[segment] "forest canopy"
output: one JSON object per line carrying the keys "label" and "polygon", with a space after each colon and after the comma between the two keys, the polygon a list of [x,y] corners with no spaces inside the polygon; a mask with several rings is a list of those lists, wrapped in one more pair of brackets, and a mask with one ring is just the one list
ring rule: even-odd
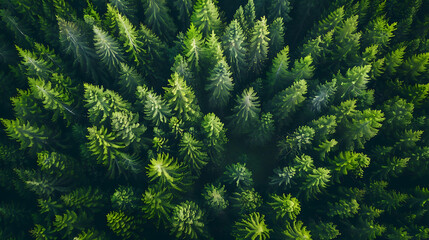
{"label": "forest canopy", "polygon": [[0,240],[27,240],[205,239],[240,240],[292,239],[421,240],[429,238],[429,1],[418,0],[87,0],[0,0],[0,209]]}

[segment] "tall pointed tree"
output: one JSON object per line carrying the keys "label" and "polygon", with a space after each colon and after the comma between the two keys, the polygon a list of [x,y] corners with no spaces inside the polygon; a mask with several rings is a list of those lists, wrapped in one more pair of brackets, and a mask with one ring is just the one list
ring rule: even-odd
{"label": "tall pointed tree", "polygon": [[234,85],[233,80],[231,76],[231,72],[229,71],[229,67],[225,60],[220,60],[215,66],[211,72],[209,77],[208,82],[205,88],[209,92],[210,96],[209,101],[209,105],[214,108],[222,108],[227,105],[231,95]]}
{"label": "tall pointed tree", "polygon": [[269,27],[269,32],[270,32],[269,36],[270,40],[269,48],[270,52],[269,56],[276,56],[278,52],[284,48],[284,28],[283,19],[280,17],[275,19]]}
{"label": "tall pointed tree", "polygon": [[286,22],[288,22],[292,19],[291,18],[289,15],[289,14],[292,9],[292,7],[289,0],[272,0],[268,10],[269,14],[269,16],[268,16],[270,20],[273,20],[280,17]]}
{"label": "tall pointed tree", "polygon": [[216,34],[220,34],[222,23],[219,16],[219,12],[217,6],[213,0],[198,0],[194,6],[194,11],[191,17],[191,21],[200,32],[206,37],[214,30]]}
{"label": "tall pointed tree", "polygon": [[222,39],[223,46],[225,51],[226,58],[228,62],[232,68],[235,80],[241,79],[245,74],[247,68],[247,64],[246,59],[247,49],[245,45],[245,36],[241,27],[237,20],[233,20],[225,29],[225,33]]}
{"label": "tall pointed tree", "polygon": [[170,17],[168,8],[165,0],[144,0],[145,18],[145,24],[151,28],[155,33],[165,40],[169,40],[174,34],[176,28],[172,18]]}
{"label": "tall pointed tree", "polygon": [[268,55],[269,42],[270,40],[268,36],[269,34],[266,18],[262,16],[261,20],[258,20],[255,25],[251,34],[249,41],[250,42],[248,60],[249,58],[249,69],[259,74],[262,70],[264,68],[264,64],[267,59]]}
{"label": "tall pointed tree", "polygon": [[256,94],[252,87],[244,90],[241,96],[237,96],[236,100],[236,104],[233,109],[233,113],[231,123],[237,133],[244,133],[251,132],[258,122],[259,118],[260,108],[260,104],[259,99]]}

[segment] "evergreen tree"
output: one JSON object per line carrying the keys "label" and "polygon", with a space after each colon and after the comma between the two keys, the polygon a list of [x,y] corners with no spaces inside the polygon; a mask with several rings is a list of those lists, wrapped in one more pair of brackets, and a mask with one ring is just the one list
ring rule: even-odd
{"label": "evergreen tree", "polygon": [[142,77],[136,70],[134,67],[131,67],[126,64],[121,62],[119,66],[119,79],[118,83],[120,87],[121,91],[121,93],[125,96],[132,96],[135,92],[138,86],[139,86],[143,85],[144,81]]}
{"label": "evergreen tree", "polygon": [[184,133],[181,140],[179,144],[180,149],[179,150],[179,154],[185,161],[192,171],[197,173],[198,176],[200,172],[203,167],[207,164],[208,156],[204,151],[202,151],[203,146],[202,142],[197,140],[189,133]]}
{"label": "evergreen tree", "polygon": [[192,88],[196,89],[196,85],[193,73],[192,72],[188,65],[188,64],[185,58],[180,54],[178,54],[174,59],[174,63],[170,70],[173,72],[177,73],[186,81],[187,85],[191,86]]}
{"label": "evergreen tree", "polygon": [[404,57],[406,47],[402,47],[388,53],[385,58],[385,72],[388,74],[392,75],[396,73],[398,67],[402,65],[403,61],[403,55]]}
{"label": "evergreen tree", "polygon": [[226,137],[226,129],[224,129],[224,125],[217,116],[213,113],[208,113],[210,114],[205,115],[201,124],[202,128],[202,132],[205,140],[204,143],[208,150],[209,157],[215,157],[222,153],[224,149],[224,145],[226,144],[228,140]]}
{"label": "evergreen tree", "polygon": [[268,11],[270,13],[269,15],[269,19],[273,20],[280,17],[286,22],[288,22],[292,19],[291,18],[289,15],[290,11],[291,11],[292,7],[289,0],[274,0],[273,2],[272,0]]}
{"label": "evergreen tree", "polygon": [[402,74],[405,76],[409,77],[414,80],[423,73],[425,73],[427,69],[427,65],[429,64],[429,52],[418,54],[417,54],[410,57],[404,62],[402,69]]}
{"label": "evergreen tree", "polygon": [[247,68],[247,64],[246,60],[247,50],[246,46],[245,37],[242,28],[237,20],[233,20],[225,29],[225,33],[222,39],[223,46],[225,51],[226,58],[229,64],[232,68],[235,79],[240,80],[245,76],[245,72]]}
{"label": "evergreen tree", "polygon": [[217,7],[214,1],[210,0],[198,0],[194,6],[194,11],[191,17],[191,21],[200,32],[206,37],[213,31],[217,34],[221,32],[222,23],[219,16],[219,12]]}
{"label": "evergreen tree", "polygon": [[324,107],[325,109],[332,100],[337,90],[337,79],[333,78],[332,81],[326,83],[321,85],[317,86],[316,90],[313,94],[313,96],[311,100],[311,104],[310,106],[313,112],[321,112]]}
{"label": "evergreen tree", "polygon": [[170,116],[170,109],[167,104],[160,96],[155,93],[151,91],[147,91],[145,99],[146,98],[144,102],[144,108],[145,118],[148,120],[152,121],[152,124],[156,126],[160,125],[162,123],[167,123],[167,121]]}
{"label": "evergreen tree", "polygon": [[204,188],[203,196],[206,201],[207,205],[216,213],[218,213],[224,210],[228,207],[229,203],[229,202],[226,198],[226,192],[225,187],[224,185],[220,186],[220,183],[217,187],[212,184],[206,184]]}
{"label": "evergreen tree", "polygon": [[385,47],[387,46],[390,40],[394,35],[393,33],[396,29],[396,27],[397,23],[395,22],[389,25],[387,21],[387,20],[382,17],[379,17],[369,23],[366,31],[363,37],[364,41],[365,41],[367,46],[374,44],[379,45]]}
{"label": "evergreen tree", "polygon": [[241,190],[241,192],[235,192],[233,195],[232,199],[233,203],[232,206],[238,209],[240,214],[250,213],[254,212],[259,208],[261,207],[262,203],[262,199],[261,195],[252,188],[252,189]]}
{"label": "evergreen tree", "polygon": [[124,61],[123,54],[121,47],[117,41],[111,36],[100,28],[95,25],[93,26],[94,38],[94,45],[96,52],[98,56],[104,64],[108,67],[110,71],[115,72],[113,71],[119,69],[119,65]]}
{"label": "evergreen tree", "polygon": [[311,173],[307,175],[305,181],[301,187],[300,190],[300,195],[305,193],[305,197],[307,200],[313,197],[327,187],[328,182],[329,182],[331,177],[330,172],[331,171],[325,168],[315,168]]}
{"label": "evergreen tree", "polygon": [[267,82],[268,94],[276,92],[281,89],[283,89],[292,83],[289,81],[289,74],[290,74],[288,69],[289,67],[289,46],[286,46],[284,49],[279,52],[275,58],[274,57],[273,63],[270,69],[267,73]]}
{"label": "evergreen tree", "polygon": [[192,13],[193,11],[193,0],[175,0],[174,5],[176,9],[178,12],[178,18],[182,25],[182,26],[186,25],[189,21]]}
{"label": "evergreen tree", "polygon": [[232,91],[234,86],[233,79],[232,79],[228,64],[224,60],[220,60],[213,68],[208,79],[208,83],[205,88],[210,94],[209,105],[214,108],[222,108],[226,106],[229,100]]}
{"label": "evergreen tree", "polygon": [[286,224],[286,229],[282,232],[284,237],[289,240],[296,239],[311,239],[311,236],[310,231],[308,231],[301,221],[293,221],[291,225],[291,223],[287,221]]}
{"label": "evergreen tree", "polygon": [[248,55],[249,69],[253,71],[258,74],[263,70],[265,61],[267,60],[267,57],[270,39],[268,37],[269,33],[266,18],[262,16],[261,20],[257,21],[252,31],[250,36],[249,41],[250,42]]}
{"label": "evergreen tree", "polygon": [[13,120],[4,119],[0,119],[2,123],[5,126],[5,130],[8,136],[14,139],[19,142],[22,150],[28,148],[35,152],[36,151],[44,149],[47,145],[49,141],[50,135],[49,131],[43,126],[39,127],[35,125],[33,125],[28,122],[23,121],[19,119]]}
{"label": "evergreen tree", "polygon": [[312,38],[324,35],[325,34],[330,31],[330,30],[335,29],[342,23],[345,15],[344,6],[342,6],[333,11],[326,17],[317,23],[311,32],[311,36]]}
{"label": "evergreen tree", "polygon": [[145,18],[145,24],[150,27],[153,31],[161,37],[166,40],[170,39],[173,35],[175,31],[175,25],[172,18],[170,17],[168,8],[165,0],[144,0]]}
{"label": "evergreen tree", "polygon": [[191,201],[185,201],[174,207],[171,219],[171,234],[174,234],[178,238],[184,238],[197,239],[207,234],[205,231],[205,214],[200,208],[197,204]]}
{"label": "evergreen tree", "polygon": [[243,188],[247,188],[253,185],[253,183],[252,172],[248,170],[245,163],[244,164],[240,163],[235,163],[237,164],[233,164],[226,167],[226,171],[224,173],[225,180],[230,184],[235,184],[236,187]]}
{"label": "evergreen tree", "polygon": [[271,195],[271,197],[272,201],[267,203],[271,206],[271,207],[276,213],[276,219],[283,218],[283,219],[287,219],[288,221],[297,219],[296,218],[298,214],[299,215],[301,208],[299,201],[295,198],[291,196],[291,194],[286,195],[284,194],[280,196],[276,194]]}
{"label": "evergreen tree", "polygon": [[161,153],[163,154],[157,154],[156,158],[152,158],[149,165],[146,167],[147,171],[146,173],[151,182],[155,181],[163,186],[174,189],[179,191],[183,191],[183,187],[187,185],[186,181],[185,170],[183,165],[176,163],[178,162],[167,154]]}
{"label": "evergreen tree", "polygon": [[250,133],[250,141],[254,144],[258,145],[262,145],[266,143],[274,136],[275,130],[273,115],[270,112],[261,114],[261,118],[258,122],[258,125],[256,129]]}
{"label": "evergreen tree", "polygon": [[283,18],[280,17],[275,19],[269,27],[269,29],[270,35],[269,33],[270,42],[269,46],[270,52],[270,56],[275,56],[284,46],[284,33]]}
{"label": "evergreen tree", "polygon": [[291,134],[290,134],[283,139],[284,140],[279,141],[277,145],[280,149],[280,154],[283,155],[295,154],[300,152],[305,149],[312,143],[315,133],[314,129],[310,127],[306,126],[300,126],[296,131]]}
{"label": "evergreen tree", "polygon": [[277,120],[277,121],[282,122],[290,118],[290,115],[295,112],[300,105],[306,98],[304,95],[307,93],[307,84],[305,80],[299,80],[291,86],[287,88],[275,95],[271,102],[271,108],[273,113]]}
{"label": "evergreen tree", "polygon": [[142,209],[145,217],[150,220],[152,219],[156,221],[155,226],[159,228],[161,221],[164,225],[169,221],[171,213],[173,206],[171,202],[173,196],[172,195],[167,188],[163,187],[159,184],[155,185],[149,186],[147,190],[143,193],[142,198],[143,204]]}
{"label": "evergreen tree", "polygon": [[[203,44],[202,35],[200,31],[195,25],[191,23],[191,24],[186,34],[186,37],[184,41],[183,50],[183,55],[186,56],[188,64],[189,64],[191,69],[194,73],[198,73],[200,66],[199,67],[200,62],[200,58],[202,58],[203,52]],[[203,1],[205,0],[200,0]]]}
{"label": "evergreen tree", "polygon": [[233,235],[237,240],[246,239],[253,239],[264,240],[270,238],[270,233],[273,229],[269,229],[267,224],[265,222],[265,216],[260,214],[259,212],[255,212],[248,215],[243,216],[240,222],[235,222],[234,227]]}
{"label": "evergreen tree", "polygon": [[246,30],[248,31],[247,35],[249,36],[250,32],[254,27],[256,18],[255,5],[253,0],[248,0],[246,5],[244,6],[243,13],[244,21],[242,27],[246,32]]}
{"label": "evergreen tree", "polygon": [[348,17],[344,22],[335,32],[334,39],[337,44],[335,55],[336,59],[347,61],[357,56],[357,52],[359,49],[360,44],[359,42],[361,38],[361,32],[356,32],[358,23],[358,15]]}
{"label": "evergreen tree", "polygon": [[169,85],[165,88],[165,98],[168,103],[170,108],[175,112],[177,117],[181,119],[186,121],[197,120],[200,114],[200,112],[193,90],[189,87],[181,76],[177,73],[173,73],[168,81]]}
{"label": "evergreen tree", "polygon": [[231,123],[237,133],[246,133],[251,131],[257,123],[259,119],[260,103],[258,98],[252,87],[251,88],[245,89],[241,95],[242,96],[237,96],[236,101],[236,105],[233,109],[232,119]]}
{"label": "evergreen tree", "polygon": [[313,58],[309,55],[305,57],[295,60],[294,67],[292,68],[288,77],[289,82],[301,80],[301,79],[308,80],[312,78],[314,70],[314,66],[310,66],[313,62]]}
{"label": "evergreen tree", "polygon": [[113,112],[112,116],[111,127],[114,132],[116,132],[118,137],[120,137],[127,147],[134,142],[140,142],[142,134],[146,131],[147,128],[139,123],[139,115],[131,112],[121,111],[123,112]]}
{"label": "evergreen tree", "polygon": [[284,167],[282,168],[278,168],[274,169],[274,175],[270,177],[270,185],[278,185],[280,188],[282,184],[284,184],[284,188],[291,187],[289,186],[293,183],[292,181],[292,177],[293,179],[296,173],[296,172],[295,168],[291,167]]}
{"label": "evergreen tree", "polygon": [[119,212],[113,211],[106,215],[107,221],[107,226],[118,236],[124,239],[132,239],[136,236],[135,233],[137,227],[136,222],[136,221],[133,216],[127,216],[124,212],[120,211]]}
{"label": "evergreen tree", "polygon": [[369,80],[369,76],[368,75],[371,69],[371,65],[366,65],[361,67],[353,67],[352,69],[348,69],[345,77],[340,74],[341,73],[337,74],[336,78],[338,85],[338,90],[337,94],[343,99],[348,99],[361,96],[366,89],[367,88],[367,84]]}

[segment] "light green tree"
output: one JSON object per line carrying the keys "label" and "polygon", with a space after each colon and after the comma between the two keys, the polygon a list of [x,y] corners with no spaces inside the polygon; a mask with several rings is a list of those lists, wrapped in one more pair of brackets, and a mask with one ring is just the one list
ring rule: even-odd
{"label": "light green tree", "polygon": [[249,42],[250,43],[249,48],[248,57],[249,69],[258,74],[262,72],[266,60],[267,60],[268,56],[269,42],[270,40],[268,36],[269,34],[266,18],[262,16],[261,20],[257,21],[250,35]]}
{"label": "light green tree", "polygon": [[235,222],[234,226],[233,235],[235,238],[237,240],[256,239],[261,240],[270,239],[270,232],[273,230],[268,228],[268,226],[265,222],[265,216],[257,212],[255,212],[248,215],[243,216],[240,222]]}

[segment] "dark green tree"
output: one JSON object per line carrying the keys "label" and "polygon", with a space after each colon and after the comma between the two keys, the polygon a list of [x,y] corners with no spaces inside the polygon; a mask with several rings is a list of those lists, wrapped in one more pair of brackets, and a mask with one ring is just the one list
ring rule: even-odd
{"label": "dark green tree", "polygon": [[283,50],[280,51],[274,59],[272,65],[267,73],[267,86],[268,94],[271,94],[277,92],[282,89],[286,88],[288,86],[292,83],[289,79],[290,72],[289,71],[289,46],[285,46]]}
{"label": "dark green tree", "polygon": [[161,222],[164,224],[168,223],[170,219],[171,213],[173,206],[171,202],[173,197],[172,193],[166,188],[158,184],[149,186],[147,190],[143,193],[142,198],[143,203],[142,210],[144,215],[148,220],[152,220],[156,221],[155,224],[156,227],[159,228]]}
{"label": "dark green tree", "polygon": [[232,164],[226,167],[226,171],[224,173],[225,181],[230,184],[234,184],[236,187],[241,188],[248,188],[252,186],[253,184],[252,171],[248,170],[245,163],[235,163],[237,164]]}
{"label": "dark green tree", "polygon": [[296,239],[311,239],[311,235],[309,230],[306,229],[306,226],[304,226],[302,221],[293,221],[292,224],[290,222],[286,221],[286,229],[282,232],[284,238],[289,240]]}
{"label": "dark green tree", "polygon": [[289,14],[292,9],[292,7],[289,0],[273,0],[275,1],[271,1],[268,11],[269,13],[269,19],[273,20],[280,17],[286,22],[288,22],[292,19],[291,18],[289,15]]}
{"label": "dark green tree", "polygon": [[269,42],[270,40],[268,36],[269,34],[266,18],[262,16],[261,20],[257,21],[250,35],[249,42],[250,43],[249,48],[248,57],[249,69],[258,74],[262,72],[266,60],[267,60],[268,56]]}
{"label": "dark green tree", "polygon": [[203,237],[207,234],[205,228],[205,214],[195,202],[189,201],[185,201],[174,207],[173,212],[171,218],[171,234],[173,234],[178,238],[183,238],[198,239],[199,237]]}
{"label": "dark green tree", "polygon": [[307,93],[307,84],[305,80],[299,80],[291,86],[287,88],[275,95],[271,102],[271,107],[275,117],[277,121],[281,123],[289,119],[291,114],[295,112],[296,110],[306,98],[304,95]]}
{"label": "dark green tree", "polygon": [[270,40],[269,48],[270,52],[270,56],[275,56],[278,52],[284,48],[284,31],[283,18],[280,17],[275,19],[269,27],[269,32],[270,32],[269,36]]}
{"label": "dark green tree", "polygon": [[145,12],[144,10],[145,20],[145,24],[151,28],[155,33],[161,37],[166,40],[171,39],[175,32],[175,25],[172,18],[170,17],[168,8],[165,0],[143,0]]}
{"label": "dark green tree", "polygon": [[132,239],[136,237],[136,233],[135,232],[137,227],[136,222],[136,221],[133,216],[129,216],[124,213],[125,212],[119,211],[112,211],[106,215],[107,221],[107,225],[117,236],[122,238],[125,239]]}
{"label": "dark green tree", "polygon": [[117,41],[105,31],[95,25],[93,26],[94,38],[94,45],[97,54],[103,63],[107,66],[109,70],[113,72],[119,69],[119,65],[124,61],[123,55],[123,51],[121,47]]}
{"label": "dark green tree", "polygon": [[208,82],[205,88],[209,92],[210,96],[209,101],[209,105],[214,108],[222,108],[226,106],[230,98],[230,96],[234,86],[233,79],[232,79],[228,64],[224,60],[220,60],[213,68],[208,79]]}
{"label": "dark green tree", "polygon": [[247,65],[246,56],[247,54],[246,39],[244,34],[242,28],[237,20],[234,20],[226,27],[224,35],[222,39],[222,42],[225,53],[226,58],[229,64],[232,68],[235,79],[240,80],[246,75]]}
{"label": "dark green tree", "polygon": [[300,189],[300,195],[304,193],[304,196],[307,200],[314,197],[319,193],[326,188],[329,182],[331,177],[330,172],[328,169],[320,167],[321,168],[317,168],[313,169],[311,173],[307,175],[305,180],[303,184]]}
{"label": "dark green tree", "polygon": [[203,143],[195,138],[189,133],[184,133],[181,140],[179,144],[179,154],[185,161],[187,165],[191,170],[199,175],[201,170],[208,162],[208,157],[207,153],[203,151]]}
{"label": "dark green tree", "polygon": [[229,204],[229,202],[226,198],[226,193],[225,186],[223,185],[221,186],[220,184],[216,186],[212,184],[209,184],[205,185],[203,194],[202,194],[207,204],[215,213],[219,213],[227,208]]}
{"label": "dark green tree", "polygon": [[194,11],[191,17],[191,21],[200,32],[206,37],[213,31],[217,34],[221,32],[222,23],[220,19],[219,12],[215,2],[211,0],[198,0],[194,6]]}
{"label": "dark green tree", "polygon": [[258,123],[260,110],[260,104],[259,99],[256,94],[252,87],[251,88],[245,89],[241,95],[242,96],[237,96],[236,101],[236,106],[232,109],[233,113],[231,123],[237,133],[247,133],[253,130],[257,123]]}

